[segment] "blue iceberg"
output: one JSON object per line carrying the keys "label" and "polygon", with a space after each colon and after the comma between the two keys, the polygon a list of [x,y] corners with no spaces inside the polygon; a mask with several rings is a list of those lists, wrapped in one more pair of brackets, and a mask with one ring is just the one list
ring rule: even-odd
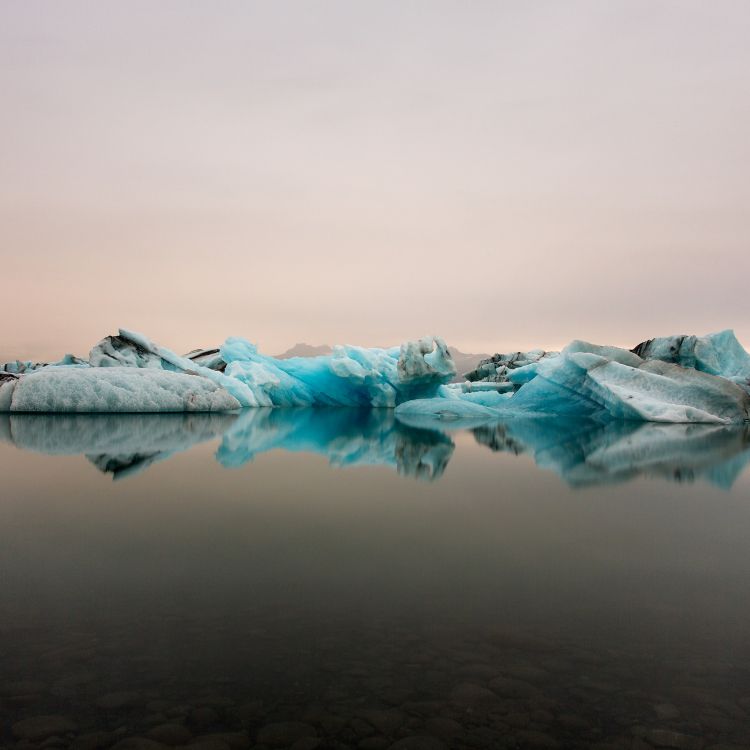
{"label": "blue iceberg", "polygon": [[[440,390],[437,398],[407,402],[397,407],[397,415],[410,418],[466,419],[495,416],[554,414],[558,416],[682,423],[736,424],[750,420],[750,393],[742,387],[743,359],[736,346],[744,351],[734,337],[719,334],[712,342],[712,373],[702,359],[703,369],[688,367],[656,357],[645,359],[633,351],[574,341],[557,356],[540,358],[504,373],[504,377],[517,391],[493,394],[494,401],[480,399],[477,393],[447,387]],[[722,356],[721,341],[727,345],[726,363]]]}
{"label": "blue iceberg", "polygon": [[0,411],[69,412],[117,412],[219,411],[261,406],[324,406],[393,407],[406,400],[431,396],[455,376],[455,367],[445,342],[438,337],[428,337],[390,348],[367,348],[352,346],[336,346],[331,355],[280,359],[258,353],[256,346],[241,338],[231,337],[217,350],[199,350],[184,357],[156,344],[140,334],[122,329],[117,336],[107,337],[92,349],[87,363],[37,367],[31,372],[0,372]]}
{"label": "blue iceberg", "polygon": [[261,354],[251,342],[234,336],[216,349],[200,349],[181,356],[138,334],[121,328],[118,335],[106,337],[91,350],[88,361],[69,356],[54,365],[14,362],[0,367],[0,412],[133,412],[230,411],[248,407],[311,407],[328,406],[396,408],[400,417],[474,422],[513,415],[547,415],[660,422],[734,424],[750,420],[750,356],[729,330],[703,337],[681,336],[647,341],[630,350],[573,341],[561,353],[536,350],[495,356],[483,362],[464,383],[452,383],[456,370],[448,347],[440,337],[432,336],[391,348],[335,347],[329,355],[280,359]]}

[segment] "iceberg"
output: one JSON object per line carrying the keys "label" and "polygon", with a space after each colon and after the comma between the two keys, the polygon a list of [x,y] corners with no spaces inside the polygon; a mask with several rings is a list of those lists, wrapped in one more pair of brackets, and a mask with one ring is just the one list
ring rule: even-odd
{"label": "iceberg", "polygon": [[261,354],[250,341],[232,336],[219,347],[178,354],[137,333],[121,328],[116,336],[107,336],[91,349],[88,362],[68,355],[55,365],[15,362],[0,366],[0,411],[74,412],[229,411],[243,407],[307,407],[330,406],[396,408],[401,418],[478,421],[502,416],[535,414],[662,422],[734,424],[750,420],[750,357],[730,330],[702,337],[684,336],[648,340],[631,350],[573,341],[561,353],[541,350],[496,355],[482,362],[462,383],[451,383],[457,370],[445,341],[434,335],[387,349],[336,345],[330,353],[311,357],[277,358]]}
{"label": "iceberg", "polygon": [[47,367],[23,376],[2,382],[0,386],[0,408],[12,412],[83,412],[87,413],[108,412],[159,412],[228,411],[240,408],[240,403],[228,392],[207,379],[186,374],[126,368],[109,368]]}
{"label": "iceberg", "polygon": [[254,344],[234,336],[216,349],[199,349],[182,356],[137,333],[120,328],[118,335],[105,337],[91,349],[88,362],[71,357],[55,365],[9,363],[2,372],[0,383],[0,411],[77,412],[126,412],[215,411],[268,406],[328,406],[393,407],[402,401],[434,395],[442,384],[452,380],[456,370],[445,342],[434,335],[387,349],[337,345],[329,355],[280,359],[260,354]]}
{"label": "iceberg", "polygon": [[225,374],[247,385],[253,393],[259,406],[323,406],[394,407],[400,402],[434,395],[442,384],[451,381],[456,371],[446,344],[441,338],[432,336],[387,349],[350,346],[334,346],[332,354],[313,357],[295,357],[280,359],[260,354],[254,345],[242,338],[229,338],[220,348],[222,360],[226,362]]}
{"label": "iceberg", "polygon": [[537,363],[544,359],[558,356],[559,352],[537,349],[527,352],[499,353],[481,361],[475,369],[465,374],[465,379],[470,382],[485,382],[508,383],[510,373],[514,370]]}
{"label": "iceberg", "polygon": [[397,408],[397,415],[456,419],[481,416],[481,407],[498,416],[534,414],[662,422],[735,424],[750,420],[750,394],[730,379],[703,371],[656,359],[645,360],[634,352],[614,347],[600,346],[581,341],[573,341],[556,357],[543,358],[507,372],[507,379],[519,389],[509,394],[499,394],[496,403],[477,403],[476,394],[443,390],[437,395],[442,398],[404,403]]}
{"label": "iceberg", "polygon": [[678,365],[725,378],[739,385],[750,393],[750,354],[742,346],[731,329],[703,336],[684,335],[655,338],[642,342],[631,350],[645,360],[657,360]]}
{"label": "iceberg", "polygon": [[207,377],[226,389],[245,406],[318,406],[322,405],[391,407],[402,401],[434,393],[440,385],[453,379],[455,368],[446,344],[441,338],[433,336],[386,349],[336,345],[330,355],[281,359],[261,354],[253,344],[241,337],[230,337],[216,350],[195,350],[186,356],[181,356],[152,342],[143,335],[120,328],[119,336],[106,338],[91,351],[90,364],[96,367],[113,365],[146,368],[157,368]]}

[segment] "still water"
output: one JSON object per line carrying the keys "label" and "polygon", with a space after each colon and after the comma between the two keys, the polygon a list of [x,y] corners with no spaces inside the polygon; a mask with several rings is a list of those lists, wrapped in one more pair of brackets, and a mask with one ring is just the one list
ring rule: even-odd
{"label": "still water", "polygon": [[0,415],[0,703],[3,747],[144,750],[192,744],[193,750],[353,748],[410,750],[452,748],[585,748],[627,750],[750,747],[750,429],[526,420],[486,425],[457,424],[452,431],[398,422],[389,410],[249,410],[241,415],[69,416]]}

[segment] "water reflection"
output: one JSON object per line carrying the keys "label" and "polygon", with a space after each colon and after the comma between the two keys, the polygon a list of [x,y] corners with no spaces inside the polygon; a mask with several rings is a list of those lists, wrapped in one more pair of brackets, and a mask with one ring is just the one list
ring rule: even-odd
{"label": "water reflection", "polygon": [[601,424],[585,420],[535,419],[518,419],[473,429],[476,441],[494,451],[531,455],[538,467],[552,470],[571,486],[578,487],[624,482],[642,475],[657,477],[680,482],[707,481],[723,489],[730,489],[750,460],[750,428],[695,424],[667,424],[618,421]]}
{"label": "water reflection", "polygon": [[[432,481],[441,478],[456,448],[450,432],[423,423],[407,424],[397,419],[391,410],[321,409],[250,409],[237,414],[115,415],[5,415],[0,422],[0,436],[21,449],[50,454],[83,454],[101,471],[119,479],[136,474],[153,464],[204,441],[220,439],[215,459],[227,469],[245,465],[259,455],[274,450],[321,454],[337,467],[371,465],[391,467],[404,476]],[[518,418],[478,425],[457,425],[471,432],[477,442],[495,452],[530,455],[540,468],[551,470],[572,487],[619,483],[644,475],[680,482],[705,481],[724,489],[730,488],[750,461],[750,426],[683,425],[542,418]]]}

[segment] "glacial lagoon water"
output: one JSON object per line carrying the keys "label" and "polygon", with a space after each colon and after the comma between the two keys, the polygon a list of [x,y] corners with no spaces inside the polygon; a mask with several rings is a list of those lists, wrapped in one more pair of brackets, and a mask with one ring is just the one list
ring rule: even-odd
{"label": "glacial lagoon water", "polygon": [[402,424],[387,410],[257,410],[236,415],[0,416],[0,582],[0,701],[3,747],[144,750],[193,744],[195,750],[291,747],[304,749],[579,748],[635,750],[750,746],[750,437],[749,428],[530,420],[478,425]]}

